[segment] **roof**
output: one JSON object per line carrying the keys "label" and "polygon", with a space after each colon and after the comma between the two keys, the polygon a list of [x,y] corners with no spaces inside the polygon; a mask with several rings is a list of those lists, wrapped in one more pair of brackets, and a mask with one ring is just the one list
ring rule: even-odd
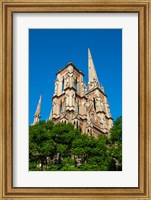
{"label": "roof", "polygon": [[57,72],[56,75],[62,71],[70,65],[72,65],[75,70],[79,72],[78,73],[82,74],[83,76],[85,75],[81,72],[83,71],[81,71],[77,68],[75,66],[72,62],[69,62],[65,67]]}

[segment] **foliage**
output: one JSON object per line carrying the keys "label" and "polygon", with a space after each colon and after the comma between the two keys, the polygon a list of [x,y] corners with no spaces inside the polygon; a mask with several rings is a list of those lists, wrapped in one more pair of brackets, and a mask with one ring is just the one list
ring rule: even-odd
{"label": "foliage", "polygon": [[29,170],[32,171],[69,171],[109,171],[122,170],[122,118],[120,117],[115,121],[113,126],[110,131],[110,137],[101,134],[96,138],[92,136],[82,133],[71,124],[65,124],[61,123],[55,124],[51,121],[46,122],[42,121],[35,125],[29,127]]}
{"label": "foliage", "polygon": [[116,169],[118,170],[122,170],[122,117],[119,117],[114,123],[113,127],[111,128],[110,133],[111,133],[109,139],[110,152],[110,156],[115,160],[116,164]]}

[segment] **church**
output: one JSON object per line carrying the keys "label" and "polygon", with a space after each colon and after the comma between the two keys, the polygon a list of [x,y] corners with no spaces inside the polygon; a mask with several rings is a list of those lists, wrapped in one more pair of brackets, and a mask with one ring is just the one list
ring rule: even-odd
{"label": "church", "polygon": [[[113,124],[113,120],[111,115],[110,110],[109,104],[107,100],[107,96],[105,93],[104,88],[99,82],[90,50],[88,48],[88,85],[85,84],[84,79],[84,75],[71,61],[62,69],[58,71],[56,75],[57,77],[55,83],[54,90],[54,94],[52,98],[52,109],[50,113],[49,120],[55,121],[55,123],[59,122],[66,123],[71,123],[82,132],[87,134],[96,137],[100,134],[108,135],[109,131]],[[39,122],[41,116],[40,115],[42,96],[40,97],[34,117],[33,125]]]}

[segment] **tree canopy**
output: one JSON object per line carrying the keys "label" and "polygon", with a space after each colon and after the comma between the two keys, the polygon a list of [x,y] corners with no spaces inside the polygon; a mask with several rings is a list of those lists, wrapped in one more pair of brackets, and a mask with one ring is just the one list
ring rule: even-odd
{"label": "tree canopy", "polygon": [[120,116],[114,123],[113,127],[111,128],[109,137],[102,134],[99,135],[98,138],[82,133],[71,124],[59,123],[55,124],[51,121],[46,122],[42,121],[35,125],[29,127],[29,170],[32,171],[95,171],[115,171],[122,170],[122,119]]}

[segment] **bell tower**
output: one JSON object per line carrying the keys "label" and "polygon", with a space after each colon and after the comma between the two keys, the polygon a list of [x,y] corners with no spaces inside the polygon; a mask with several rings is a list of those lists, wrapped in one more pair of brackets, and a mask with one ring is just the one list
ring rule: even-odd
{"label": "bell tower", "polygon": [[56,122],[71,123],[77,128],[78,128],[82,131],[85,131],[84,127],[86,126],[82,125],[85,123],[86,119],[86,107],[85,109],[86,98],[85,96],[86,86],[83,80],[83,73],[76,68],[70,61],[63,69],[58,71],[56,75],[57,75],[57,78],[55,82],[55,89],[53,97],[52,96],[53,105],[51,114],[49,118]]}
{"label": "bell tower", "polygon": [[[113,120],[111,116],[109,104],[107,100],[107,95],[105,94],[104,87],[100,84],[95,68],[90,49],[88,49],[88,88],[84,81],[84,74],[78,69],[74,66],[72,62],[70,62],[62,69],[58,71],[56,75],[57,77],[55,83],[54,94],[52,98],[52,108],[50,113],[49,120],[53,120],[56,124],[58,122],[67,123],[71,123],[82,132],[96,137],[100,134],[108,135],[109,131],[113,124]],[[34,117],[33,125],[39,122],[41,115],[40,115],[42,96],[40,97]]]}

